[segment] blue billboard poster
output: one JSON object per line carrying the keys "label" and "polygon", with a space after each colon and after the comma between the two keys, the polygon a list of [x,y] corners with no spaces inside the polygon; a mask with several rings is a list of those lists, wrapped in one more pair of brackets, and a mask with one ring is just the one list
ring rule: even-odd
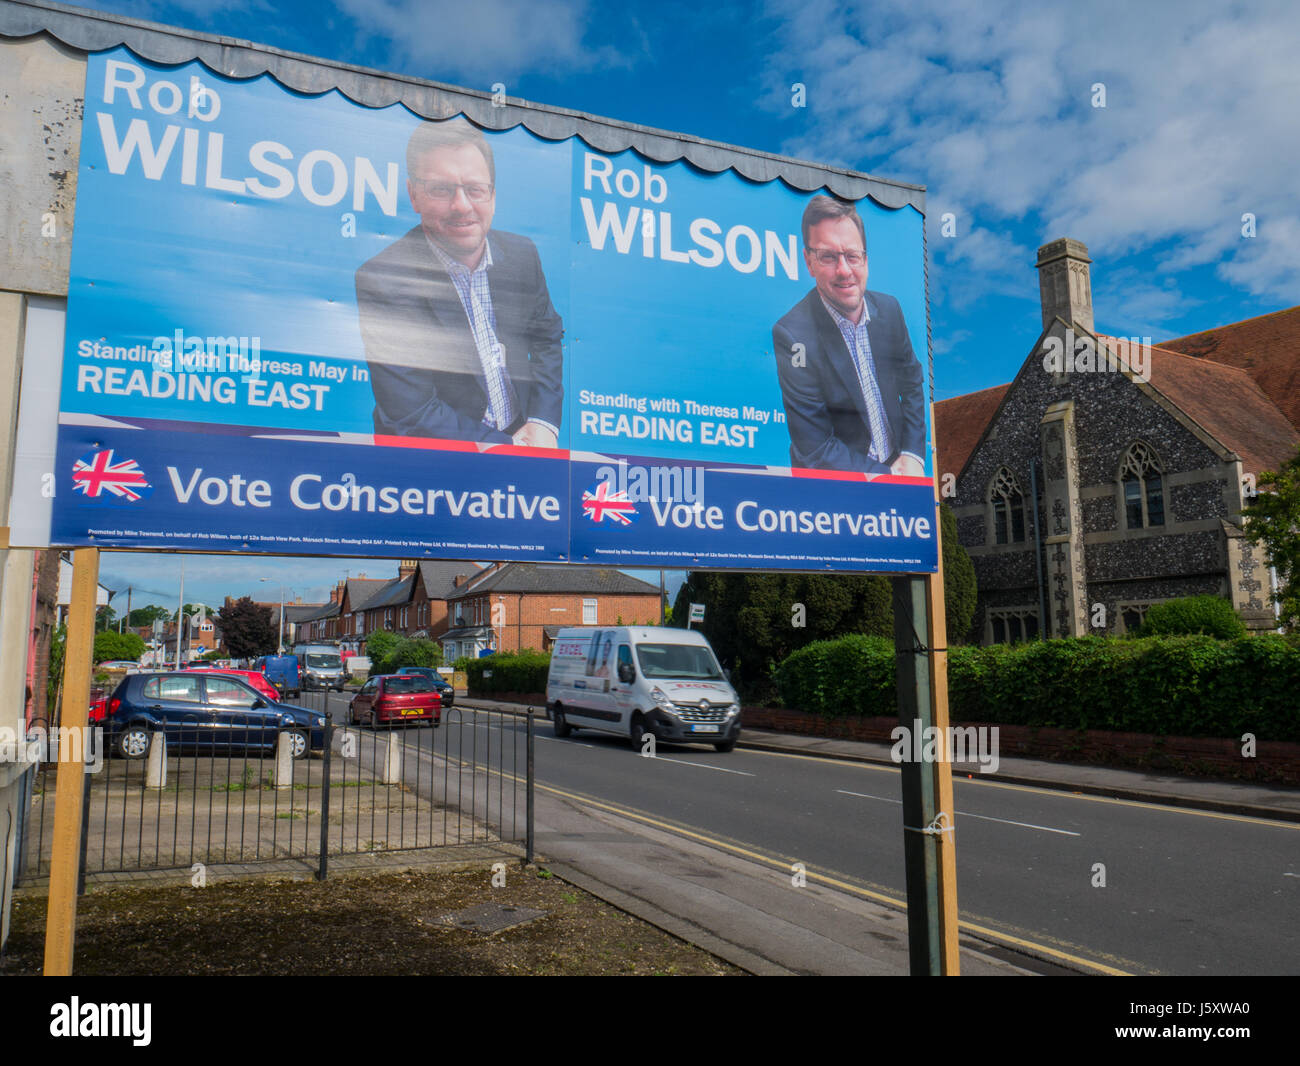
{"label": "blue billboard poster", "polygon": [[938,565],[925,346],[923,215],[910,204],[895,209],[693,167],[536,135],[523,126],[485,131],[461,115],[432,122],[399,105],[368,109],[335,91],[304,96],[270,78],[227,79],[197,62],[162,68],[121,48],[89,57],[61,395],[54,533],[59,543],[243,550],[322,554],[604,561],[617,565],[926,572]]}

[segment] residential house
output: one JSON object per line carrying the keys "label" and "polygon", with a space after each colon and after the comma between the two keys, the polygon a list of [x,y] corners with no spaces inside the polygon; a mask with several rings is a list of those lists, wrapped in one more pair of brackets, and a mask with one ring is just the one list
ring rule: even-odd
{"label": "residential house", "polygon": [[450,662],[461,656],[475,657],[485,651],[548,650],[561,627],[630,624],[658,625],[662,617],[659,588],[611,568],[529,563],[506,563],[489,565],[452,591],[448,599],[454,626],[441,637],[445,661]]}

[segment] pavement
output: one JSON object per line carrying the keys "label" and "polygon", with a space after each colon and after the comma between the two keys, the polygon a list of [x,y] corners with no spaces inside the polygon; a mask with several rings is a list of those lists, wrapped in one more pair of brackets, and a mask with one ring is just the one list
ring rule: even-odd
{"label": "pavement", "polygon": [[[604,810],[539,783],[537,798],[537,849],[549,869],[598,896],[755,974],[908,974],[906,914],[845,882],[813,884],[792,890],[789,870],[780,870],[742,846],[696,841],[648,818],[628,817],[613,804]],[[1003,756],[997,773],[982,778],[1043,788],[1300,823],[1300,789]],[[967,975],[1015,975],[1117,972],[1036,943],[1020,949],[962,932],[961,969]],[[893,766],[890,745],[745,729],[739,747]],[[458,705],[523,714],[527,705],[458,698]],[[954,775],[979,773],[978,764],[955,764]]]}

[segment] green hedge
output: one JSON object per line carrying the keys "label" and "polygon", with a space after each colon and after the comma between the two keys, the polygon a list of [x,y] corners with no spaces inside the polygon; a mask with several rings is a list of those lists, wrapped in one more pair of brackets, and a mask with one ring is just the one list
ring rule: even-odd
{"label": "green hedge", "polygon": [[[1300,646],[1274,633],[1223,641],[1200,635],[1130,639],[1091,637],[983,647],[953,647],[949,653],[950,716],[957,721],[1122,731],[1170,735],[1238,738],[1248,731],[1261,740],[1300,740]],[[830,717],[896,715],[894,652],[891,642],[877,638],[850,637],[808,645],[788,657],[777,670],[776,680],[785,705]]]}
{"label": "green hedge", "polygon": [[1148,610],[1138,635],[1144,636],[1204,634],[1223,640],[1229,640],[1248,635],[1246,627],[1228,600],[1211,594],[1170,600],[1153,606]]}
{"label": "green hedge", "polygon": [[519,653],[509,654],[498,653],[483,658],[468,660],[465,665],[470,696],[490,695],[496,693],[544,693],[551,655],[527,650]]}

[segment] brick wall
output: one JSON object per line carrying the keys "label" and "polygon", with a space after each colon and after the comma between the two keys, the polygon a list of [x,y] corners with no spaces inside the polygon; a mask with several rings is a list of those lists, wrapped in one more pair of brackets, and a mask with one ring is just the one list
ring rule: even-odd
{"label": "brick wall", "polygon": [[501,636],[501,650],[509,652],[529,648],[542,651],[549,646],[545,638],[545,626],[583,626],[583,600],[595,598],[597,609],[596,624],[602,626],[645,624],[657,624],[658,592],[652,594],[634,594],[586,596],[572,593],[540,594],[488,593],[476,598],[483,602],[482,623],[475,623],[474,596],[458,602],[454,608],[463,614],[467,625],[480,624],[493,625]]}
{"label": "brick wall", "polygon": [[[1148,734],[1074,730],[999,724],[999,756],[1019,756],[1073,763],[1133,767],[1192,775],[1300,785],[1300,744],[1283,742],[1259,742],[1255,757],[1242,757],[1240,740],[1213,738],[1164,737]],[[799,710],[744,707],[742,714],[743,726],[842,739],[891,743],[890,733],[899,723],[895,716],[830,719]],[[957,725],[989,726],[996,723],[953,723]]]}

